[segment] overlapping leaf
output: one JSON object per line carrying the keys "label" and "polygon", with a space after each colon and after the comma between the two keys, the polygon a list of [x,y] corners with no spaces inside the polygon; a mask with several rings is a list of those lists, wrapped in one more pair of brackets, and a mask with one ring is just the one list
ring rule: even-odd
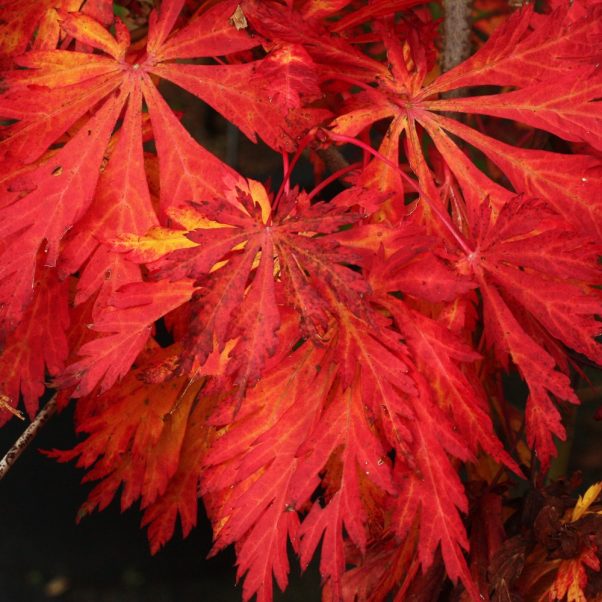
{"label": "overlapping leaf", "polygon": [[[600,95],[601,75],[595,64],[601,50],[598,15],[600,6],[591,6],[590,14],[573,23],[566,8],[545,16],[535,15],[530,7],[518,12],[470,59],[423,88],[425,71],[417,54],[409,64],[390,27],[382,32],[392,70],[391,76],[383,80],[381,91],[375,90],[362,91],[348,100],[348,111],[334,120],[334,131],[340,134],[356,135],[379,119],[393,118],[388,136],[398,136],[405,131],[408,138],[410,162],[423,190],[431,196],[430,204],[439,196],[421,148],[421,126],[426,130],[459,184],[469,211],[478,211],[479,204],[488,196],[498,208],[513,194],[476,168],[464,150],[447,133],[458,136],[480,151],[502,170],[516,192],[544,198],[572,223],[586,231],[600,232],[600,162],[592,156],[570,155],[513,147],[435,111],[452,111],[483,114],[510,119],[543,129],[568,140],[586,142],[594,147],[599,144],[601,121]],[[514,86],[518,90],[507,93],[447,100],[432,99],[434,95],[475,84]]]}
{"label": "overlapping leaf", "polygon": [[78,397],[90,394],[100,383],[100,391],[104,392],[129,371],[137,356],[142,351],[150,336],[155,322],[160,318],[189,300],[194,290],[190,280],[183,280],[174,285],[166,282],[152,283],[132,283],[123,287],[109,299],[108,304],[95,322],[89,325],[91,329],[104,335],[85,343],[77,352],[83,358],[70,365],[56,381],[62,387],[76,385],[72,395]]}
{"label": "overlapping leaf", "polygon": [[485,394],[475,373],[470,374],[466,368],[462,369],[462,364],[475,362],[480,357],[469,346],[461,342],[439,323],[405,307],[401,304],[390,304],[401,329],[408,338],[408,344],[418,366],[424,374],[432,374],[429,383],[439,406],[448,413],[457,429],[463,436],[471,452],[475,455],[480,447],[500,463],[504,463],[519,474],[518,466],[508,455],[496,435],[489,414]]}
{"label": "overlapping leaf", "polygon": [[81,517],[97,508],[102,509],[108,505],[122,484],[121,505],[123,510],[139,499],[143,508],[148,507],[164,494],[172,477],[176,474],[180,461],[180,455],[188,423],[188,417],[201,385],[201,381],[191,382],[184,377],[150,387],[138,377],[145,368],[144,363],[137,370],[131,371],[118,391],[110,391],[101,396],[87,399],[78,410],[81,416],[78,428],[89,436],[85,441],[69,452],[56,452],[51,453],[63,462],[77,457],[79,466],[92,469],[87,474],[86,480],[100,480],[80,512]]}
{"label": "overlapping leaf", "polygon": [[[39,398],[44,394],[47,373],[54,377],[62,372],[68,352],[68,348],[65,331],[69,324],[68,297],[70,282],[60,282],[55,273],[45,268],[39,275],[39,280],[35,285],[34,299],[17,328],[7,339],[0,358],[0,391],[16,405],[22,391],[24,404],[30,419],[37,413]],[[11,417],[3,412],[0,416],[0,423]]]}
{"label": "overlapping leaf", "polygon": [[462,551],[468,549],[468,539],[460,514],[468,511],[468,505],[463,486],[448,455],[464,460],[470,459],[470,453],[464,442],[453,429],[451,424],[433,402],[425,381],[419,377],[415,377],[419,384],[419,395],[414,406],[416,413],[416,422],[413,430],[414,438],[412,450],[416,463],[416,470],[404,473],[399,500],[394,517],[396,530],[400,536],[405,536],[418,516],[420,517],[418,557],[425,570],[432,565],[435,553],[440,546],[447,573],[452,580],[460,579],[474,599],[478,596]]}
{"label": "overlapping leaf", "polygon": [[[22,265],[32,265],[39,246],[45,244],[48,252],[47,265],[55,266],[59,253],[59,243],[67,231],[85,215],[92,203],[108,142],[123,107],[128,107],[113,165],[101,183],[103,190],[112,187],[141,195],[139,206],[130,206],[146,226],[157,220],[145,196],[139,129],[142,96],[148,105],[159,154],[162,177],[162,207],[180,201],[180,192],[197,199],[220,189],[224,176],[235,174],[190,139],[157,93],[149,74],[185,81],[253,137],[256,129],[276,148],[293,146],[283,122],[291,109],[300,107],[302,97],[318,94],[308,59],[291,47],[281,49],[256,62],[242,65],[201,66],[170,63],[177,58],[214,56],[256,46],[259,42],[229,22],[237,3],[229,1],[217,3],[172,38],[168,38],[184,2],[167,2],[152,21],[145,55],[129,49],[129,33],[122,23],[116,22],[116,38],[93,18],[82,13],[61,13],[62,29],[80,43],[97,50],[99,54],[65,50],[31,51],[15,59],[20,68],[3,74],[5,91],[0,100],[0,115],[18,121],[6,127],[1,151],[15,176],[5,184],[0,204],[3,237],[16,235],[15,244],[20,248]],[[95,216],[96,236],[113,236],[115,227],[107,227],[106,203],[116,199],[99,199]],[[3,323],[6,330],[13,329],[21,314],[17,307],[13,312],[5,312]],[[43,155],[51,145],[59,142],[69,128],[77,130],[58,151]],[[24,278],[15,293],[25,307],[31,298]],[[15,267],[3,256],[3,279],[15,278]],[[82,251],[77,259],[68,255],[66,264],[71,269],[86,258]],[[280,119],[262,119],[267,110],[281,110]],[[281,89],[273,85],[274,73],[284,73]],[[37,162],[35,167],[19,174],[19,164]],[[48,216],[43,222],[35,219],[40,213]],[[249,78],[256,82],[253,86],[246,85]],[[296,122],[295,132],[304,125]],[[175,162],[182,164],[177,172]],[[185,40],[195,38],[192,45]]]}
{"label": "overlapping leaf", "polygon": [[545,466],[555,453],[551,434],[564,438],[560,417],[549,396],[550,392],[560,399],[578,403],[567,376],[554,368],[556,361],[547,349],[546,339],[538,335],[530,319],[561,342],[600,363],[602,359],[602,351],[594,339],[602,331],[596,317],[602,310],[599,298],[588,285],[600,282],[600,273],[597,263],[599,246],[581,236],[553,211],[540,201],[517,199],[503,207],[495,221],[489,207],[483,206],[479,238],[474,252],[467,259],[479,283],[484,302],[485,323],[488,339],[502,365],[507,366],[508,354],[521,372],[531,391],[526,413],[528,437]]}
{"label": "overlapping leaf", "polygon": [[[320,374],[319,366],[325,352],[305,345],[289,357],[284,356],[246,397],[237,421],[227,428],[205,460],[208,469],[203,478],[202,491],[208,496],[210,512],[216,528],[215,551],[235,542],[239,561],[238,576],[246,575],[243,593],[247,599],[256,594],[258,600],[272,600],[272,575],[282,590],[286,587],[289,564],[286,550],[288,540],[298,549],[299,512],[303,502],[293,494],[300,459],[297,452],[315,422],[332,379],[326,372]],[[311,382],[311,392],[306,391]]]}
{"label": "overlapping leaf", "polygon": [[[393,354],[373,339],[359,321],[351,334],[345,329],[326,347],[306,343],[289,356],[291,344],[288,333],[277,355],[271,360],[260,383],[247,394],[236,420],[216,441],[205,461],[212,467],[204,476],[203,492],[209,493],[210,510],[217,528],[216,548],[237,542],[240,575],[246,573],[244,596],[249,597],[256,592],[260,600],[271,600],[272,572],[281,588],[285,587],[288,564],[285,553],[287,537],[300,554],[302,566],[307,566],[323,537],[320,570],[338,592],[345,561],[345,531],[359,549],[365,549],[369,537],[366,526],[371,505],[365,501],[371,486],[388,495],[395,492],[387,450],[395,445],[400,450],[402,441],[383,445],[372,423],[380,408],[366,409],[384,403],[386,420],[400,429],[399,413],[407,413],[397,389],[412,388],[411,381],[404,376],[405,366],[399,361],[386,376],[379,374],[374,365],[379,351]],[[326,473],[325,499],[311,503],[311,498],[320,486],[322,470]],[[367,367],[351,363],[352,353],[361,354],[372,362]],[[333,355],[348,358],[337,375]],[[312,510],[299,525],[299,515],[309,502]],[[380,391],[388,395],[388,399],[379,401]],[[398,352],[392,336],[390,346]],[[408,429],[404,427],[403,437],[409,437]],[[295,324],[288,319],[287,330]],[[395,426],[389,426],[389,432],[395,433]],[[345,320],[354,320],[352,313]]]}
{"label": "overlapping leaf", "polygon": [[[358,215],[325,203],[310,205],[307,196],[295,192],[283,199],[275,211],[265,189],[258,182],[249,181],[246,188],[251,192],[231,191],[225,198],[193,203],[197,219],[188,212],[184,218],[190,231],[184,239],[177,231],[153,230],[148,237],[121,237],[116,248],[128,252],[127,258],[146,262],[154,279],[168,279],[175,282],[187,277],[194,278],[199,289],[194,300],[196,314],[190,325],[182,369],[186,372],[204,363],[216,344],[221,352],[229,340],[236,340],[228,370],[242,394],[247,386],[257,382],[266,361],[276,351],[280,322],[279,297],[283,297],[300,314],[306,333],[315,336],[327,330],[330,310],[325,291],[332,291],[358,313],[362,311],[360,297],[368,291],[367,284],[357,273],[344,265],[356,262],[359,256],[327,235],[358,220]],[[181,211],[173,216],[185,216]]]}

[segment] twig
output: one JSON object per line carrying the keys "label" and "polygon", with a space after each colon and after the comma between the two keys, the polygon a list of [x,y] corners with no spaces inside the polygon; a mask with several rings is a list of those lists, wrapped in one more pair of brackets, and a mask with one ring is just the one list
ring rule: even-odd
{"label": "twig", "polygon": [[324,162],[331,173],[347,168],[350,164],[338,149],[334,147],[329,147],[325,149],[318,149],[317,153]]}
{"label": "twig", "polygon": [[26,449],[42,427],[51,417],[56,412],[57,395],[55,394],[40,411],[14,444],[0,461],[0,480],[5,476],[16,461]]}
{"label": "twig", "polygon": [[472,0],[444,0],[444,35],[443,44],[442,63],[441,67],[444,72],[448,71],[468,58],[471,53],[470,35],[471,31],[470,25]]}

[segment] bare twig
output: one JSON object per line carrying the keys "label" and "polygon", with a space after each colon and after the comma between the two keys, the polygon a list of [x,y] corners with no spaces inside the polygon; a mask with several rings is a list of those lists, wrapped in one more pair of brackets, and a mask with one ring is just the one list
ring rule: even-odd
{"label": "bare twig", "polygon": [[317,152],[320,157],[324,162],[331,173],[333,173],[349,166],[349,163],[337,148],[333,146],[325,149],[319,149]]}
{"label": "bare twig", "polygon": [[448,71],[468,58],[471,52],[470,35],[471,31],[470,22],[471,16],[472,0],[444,0],[444,35],[443,44],[442,63],[441,67],[444,72]]}
{"label": "bare twig", "polygon": [[6,454],[0,461],[0,480],[5,476],[16,461],[21,455],[35,437],[44,424],[49,420],[56,410],[57,395],[55,394],[40,411]]}

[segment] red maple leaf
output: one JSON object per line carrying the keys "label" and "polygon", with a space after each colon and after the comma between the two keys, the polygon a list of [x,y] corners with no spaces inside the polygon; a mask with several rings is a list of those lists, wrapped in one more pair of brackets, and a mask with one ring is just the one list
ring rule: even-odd
{"label": "red maple leaf", "polygon": [[[38,400],[44,392],[46,383],[46,374],[57,376],[63,371],[68,352],[68,345],[65,331],[69,325],[70,316],[68,310],[69,281],[60,282],[55,272],[48,269],[39,270],[32,302],[25,312],[23,319],[15,330],[6,340],[0,359],[0,390],[16,404],[22,392],[25,407],[30,418],[34,417],[38,409]],[[0,423],[9,418],[8,414],[0,414]]]}
{"label": "red maple leaf", "polygon": [[559,415],[548,394],[573,403],[579,402],[566,375],[555,369],[556,360],[550,353],[550,336],[599,363],[602,362],[602,351],[594,339],[602,330],[596,317],[602,310],[600,300],[590,285],[601,281],[597,261],[601,247],[579,234],[543,202],[523,199],[506,204],[495,221],[490,208],[483,204],[476,250],[465,259],[474,272],[483,296],[486,334],[489,344],[493,346],[497,357],[505,367],[509,355],[529,386],[530,392],[526,413],[528,441],[536,450],[545,467],[556,451],[551,434],[564,439],[565,434]]}
{"label": "red maple leaf", "polygon": [[[358,274],[344,264],[354,264],[360,257],[328,235],[359,220],[360,216],[334,204],[318,203],[311,205],[305,193],[292,192],[284,197],[275,209],[262,185],[249,180],[246,193],[238,188],[238,195],[233,191],[222,200],[192,202],[193,212],[185,215],[189,231],[183,239],[177,232],[153,231],[149,237],[121,237],[116,247],[127,252],[128,259],[145,261],[154,279],[167,279],[174,282],[187,277],[195,279],[198,288],[193,303],[195,317],[191,320],[186,338],[181,371],[188,373],[203,365],[214,348],[221,352],[228,341],[235,340],[228,369],[243,396],[247,385],[252,385],[259,379],[264,363],[276,351],[280,322],[279,297],[283,298],[299,312],[306,334],[316,337],[328,329],[329,303],[324,298],[324,290],[333,292],[357,312],[361,312],[361,296],[368,291],[368,286]],[[171,244],[187,247],[171,251]]]}
{"label": "red maple leaf", "polygon": [[[80,518],[96,509],[103,509],[111,501],[122,484],[121,505],[123,511],[140,497],[142,507],[146,508],[158,500],[165,492],[172,478],[178,470],[184,437],[188,427],[188,417],[202,382],[190,382],[184,377],[150,386],[138,377],[146,367],[144,362],[157,355],[157,349],[150,349],[142,359],[142,365],[128,374],[118,390],[109,391],[100,396],[85,398],[78,408],[79,416],[78,430],[88,435],[86,441],[69,452],[54,451],[49,454],[65,462],[77,457],[79,466],[90,468],[85,480],[101,480],[80,511]],[[141,412],[146,418],[140,421]],[[166,355],[164,349],[159,355]]]}
{"label": "red maple leaf", "polygon": [[123,287],[109,299],[108,304],[89,328],[107,335],[87,342],[77,352],[83,358],[69,365],[56,381],[62,387],[77,385],[72,395],[76,397],[87,395],[100,383],[100,391],[104,392],[129,371],[137,356],[143,349],[151,334],[154,323],[161,317],[189,300],[193,292],[192,283],[188,280],[183,280],[176,285],[164,282],[154,283],[132,283]]}
{"label": "red maple leaf", "polygon": [[[498,209],[515,194],[491,179],[474,165],[467,154],[447,133],[458,136],[480,151],[504,173],[516,192],[545,199],[572,223],[586,232],[599,231],[600,220],[599,211],[600,163],[594,157],[586,155],[569,155],[515,147],[494,139],[458,121],[434,112],[453,111],[491,115],[514,120],[545,130],[572,141],[586,140],[595,146],[600,136],[598,113],[599,74],[595,65],[599,50],[596,39],[599,35],[599,6],[593,6],[589,15],[571,23],[566,8],[545,16],[537,15],[528,7],[514,14],[472,58],[424,86],[426,72],[425,59],[416,51],[410,68],[392,26],[383,28],[382,37],[387,49],[391,70],[376,89],[368,89],[351,96],[348,101],[348,110],[334,120],[333,129],[337,134],[356,135],[379,119],[393,118],[384,142],[383,155],[397,162],[396,147],[390,143],[402,133],[407,136],[409,162],[417,176],[420,188],[429,197],[429,205],[435,205],[440,195],[421,148],[422,130],[429,135],[463,193],[467,212],[475,211],[487,196]],[[515,87],[513,92],[447,100],[434,99],[435,95],[476,84]]]}

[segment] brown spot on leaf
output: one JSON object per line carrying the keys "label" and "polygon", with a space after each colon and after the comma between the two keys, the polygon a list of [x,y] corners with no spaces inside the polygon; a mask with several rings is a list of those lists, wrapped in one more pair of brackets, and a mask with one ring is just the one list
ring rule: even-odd
{"label": "brown spot on leaf", "polygon": [[238,5],[236,9],[232,15],[229,19],[229,23],[235,27],[239,31],[248,27],[248,22],[240,5]]}

